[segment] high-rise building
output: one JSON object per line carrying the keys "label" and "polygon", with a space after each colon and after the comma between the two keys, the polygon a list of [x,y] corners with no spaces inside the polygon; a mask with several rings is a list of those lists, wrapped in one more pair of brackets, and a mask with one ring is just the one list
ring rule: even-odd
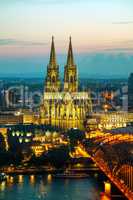
{"label": "high-rise building", "polygon": [[68,53],[67,60],[67,64],[65,65],[64,76],[64,81],[63,88],[61,88],[61,83],[59,77],[59,66],[57,65],[56,58],[54,43],[54,38],[52,37],[51,51],[49,64],[47,68],[47,73],[45,81],[45,85],[43,102],[41,106],[40,113],[40,123],[43,124],[48,124],[59,127],[67,129],[68,128],[78,128],[82,129],[83,127],[84,120],[86,119],[86,115],[92,111],[92,107],[91,100],[89,92],[79,91],[78,90],[78,81],[77,68],[75,64],[74,59],[72,47],[71,37],[70,37]]}
{"label": "high-rise building", "polygon": [[128,80],[128,109],[129,111],[133,111],[133,73],[131,73]]}

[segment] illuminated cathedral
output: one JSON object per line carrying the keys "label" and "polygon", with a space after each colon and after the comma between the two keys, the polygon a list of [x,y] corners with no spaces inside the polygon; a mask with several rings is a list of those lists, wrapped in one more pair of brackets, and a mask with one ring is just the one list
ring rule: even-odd
{"label": "illuminated cathedral", "polygon": [[78,128],[83,129],[84,120],[86,119],[86,115],[91,112],[91,102],[90,95],[88,92],[80,91],[78,89],[78,79],[77,66],[75,65],[72,46],[71,37],[70,37],[68,53],[67,58],[67,62],[64,69],[64,83],[62,84],[60,79],[59,72],[59,67],[56,60],[56,55],[55,50],[54,39],[52,36],[52,42],[51,47],[50,58],[49,63],[47,67],[47,74],[45,80],[43,102],[40,110],[41,112],[40,117],[41,115],[41,124],[47,124],[58,127],[66,129],[73,128]]}

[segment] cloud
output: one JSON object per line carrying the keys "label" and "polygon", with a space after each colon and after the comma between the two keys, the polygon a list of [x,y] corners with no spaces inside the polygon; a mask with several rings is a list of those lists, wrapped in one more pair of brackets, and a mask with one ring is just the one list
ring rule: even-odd
{"label": "cloud", "polygon": [[114,22],[111,24],[119,24],[117,25],[121,24],[120,25],[133,24],[133,21],[120,21],[118,22]]}
{"label": "cloud", "polygon": [[128,52],[133,53],[133,48],[131,47],[132,48],[124,47],[116,48],[118,47],[114,48],[107,48],[103,49],[103,51],[108,52],[120,52],[118,53],[123,52]]}
{"label": "cloud", "polygon": [[105,52],[106,51],[121,52],[129,52],[129,53],[133,52],[133,40],[122,40],[117,42],[116,43],[115,41],[114,46],[110,46],[106,47],[103,48]]}
{"label": "cloud", "polygon": [[128,44],[133,45],[133,40],[125,40],[121,41],[121,44]]}
{"label": "cloud", "polygon": [[[133,57],[132,55],[128,55],[124,53],[118,54],[114,54],[110,51],[109,54],[103,53],[99,52],[101,53],[88,53],[75,55],[75,61],[77,65],[79,73],[80,78],[84,77],[87,78],[114,78],[127,78],[129,73],[133,71]],[[0,58],[0,70],[0,76],[12,76],[25,77],[40,77],[44,78],[44,73],[46,73],[46,68],[49,58],[49,56],[43,56],[45,55],[40,56],[36,55],[38,56],[24,57],[18,57],[20,58],[12,57],[13,58],[4,57]],[[59,55],[58,58],[60,68],[61,76],[62,77],[63,77],[64,67],[63,67],[66,62],[66,55]]]}
{"label": "cloud", "polygon": [[8,45],[15,46],[40,46],[47,45],[47,43],[41,42],[27,41],[13,39],[7,38],[5,39],[0,39],[0,46],[10,46]]}

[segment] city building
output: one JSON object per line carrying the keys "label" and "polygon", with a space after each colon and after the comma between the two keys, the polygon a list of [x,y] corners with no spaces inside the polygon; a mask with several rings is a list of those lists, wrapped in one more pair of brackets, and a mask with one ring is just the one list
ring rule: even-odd
{"label": "city building", "polygon": [[132,112],[133,110],[133,73],[131,73],[128,80],[128,108],[129,112]]}
{"label": "city building", "polygon": [[75,65],[72,46],[71,37],[70,38],[68,54],[67,59],[67,63],[64,70],[64,81],[63,86],[62,86],[59,75],[59,67],[57,64],[56,60],[56,56],[54,42],[54,38],[52,37],[51,51],[50,55],[50,59],[49,63],[47,67],[47,75],[45,81],[45,87],[44,94],[43,103],[40,110],[41,111],[40,122],[42,124],[48,124],[59,127],[67,129],[70,128],[78,128],[82,129],[83,128],[84,120],[86,119],[86,115],[92,111],[92,107],[90,95],[88,92],[80,91],[78,89],[78,79],[77,66]]}
{"label": "city building", "polygon": [[7,130],[8,129],[4,127],[0,127],[0,135],[1,133],[3,137],[5,142],[5,149],[8,150],[8,146],[9,148],[8,143]]}
{"label": "city building", "polygon": [[5,125],[3,124],[8,125],[22,124],[23,122],[23,116],[21,115],[15,115],[14,113],[8,112],[3,112],[5,113],[0,113],[0,125]]}
{"label": "city building", "polygon": [[94,118],[96,120],[95,124],[95,128],[98,124],[98,128],[103,129],[113,129],[122,127],[126,127],[128,124],[133,122],[133,113],[123,112],[104,112],[102,113],[94,113],[93,112],[91,119],[86,120],[88,121],[87,126],[88,124],[88,128],[90,128],[90,125],[92,120],[93,119],[94,122]]}
{"label": "city building", "polygon": [[1,125],[0,128],[0,132],[4,138],[6,146],[6,150],[10,149],[14,149],[20,150],[25,154],[29,152],[31,153],[30,150],[37,156],[39,156],[50,149],[58,147],[62,145],[67,145],[67,139],[63,137],[63,136],[59,130],[54,130],[46,125],[20,124],[16,125]]}

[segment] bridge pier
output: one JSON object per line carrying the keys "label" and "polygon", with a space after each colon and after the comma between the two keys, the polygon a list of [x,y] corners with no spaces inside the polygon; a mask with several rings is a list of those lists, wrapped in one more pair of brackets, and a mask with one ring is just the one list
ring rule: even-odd
{"label": "bridge pier", "polygon": [[105,195],[111,197],[111,183],[109,181],[105,181],[107,182],[104,182],[104,191]]}
{"label": "bridge pier", "polygon": [[105,181],[107,182],[104,182],[104,191],[105,192],[101,193],[100,200],[111,200],[111,183],[109,181]]}

